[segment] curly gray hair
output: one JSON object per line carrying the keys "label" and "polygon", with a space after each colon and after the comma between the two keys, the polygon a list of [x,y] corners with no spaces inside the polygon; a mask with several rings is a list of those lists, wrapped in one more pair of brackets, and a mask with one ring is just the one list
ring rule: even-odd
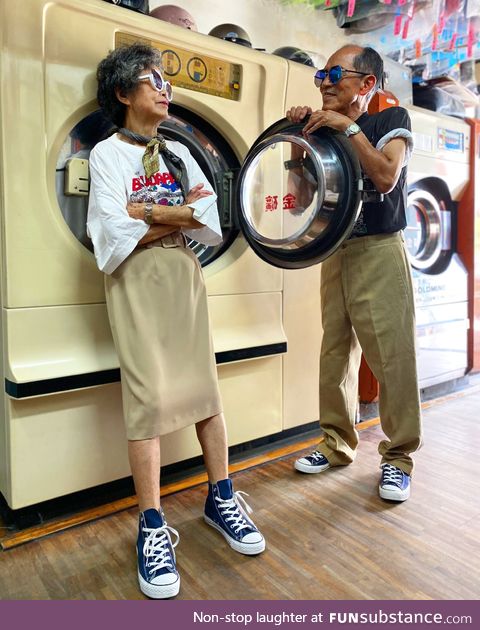
{"label": "curly gray hair", "polygon": [[123,127],[127,107],[117,99],[116,89],[123,95],[127,95],[135,89],[138,83],[138,76],[144,71],[153,67],[163,68],[160,51],[148,45],[140,43],[135,43],[128,46],[122,46],[112,51],[98,64],[96,76],[98,84],[97,95],[98,102],[104,113],[116,126]]}

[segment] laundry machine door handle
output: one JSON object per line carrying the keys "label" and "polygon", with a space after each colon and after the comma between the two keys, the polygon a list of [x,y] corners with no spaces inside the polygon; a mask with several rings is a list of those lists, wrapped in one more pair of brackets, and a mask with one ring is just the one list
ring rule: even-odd
{"label": "laundry machine door handle", "polygon": [[442,251],[448,251],[452,249],[452,226],[451,213],[449,210],[445,210],[441,209],[440,212],[442,229],[441,232],[441,247]]}
{"label": "laundry machine door handle", "polygon": [[233,209],[235,201],[235,185],[236,179],[239,169],[232,169],[228,171],[219,171],[215,173],[215,180],[218,193],[218,205],[220,221],[222,228],[229,228],[234,227],[234,214]]}

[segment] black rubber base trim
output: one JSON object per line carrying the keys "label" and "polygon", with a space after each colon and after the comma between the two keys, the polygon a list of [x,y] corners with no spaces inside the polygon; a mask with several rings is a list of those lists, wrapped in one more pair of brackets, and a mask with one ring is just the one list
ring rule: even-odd
{"label": "black rubber base trim", "polygon": [[[56,519],[66,517],[98,506],[134,495],[135,491],[132,477],[126,477],[115,481],[29,506],[15,510],[10,508],[2,494],[0,494],[0,519],[10,532],[18,531]],[[229,447],[229,460],[230,464],[267,452],[273,448],[294,443],[301,439],[320,435],[319,422],[315,421],[274,434]],[[161,472],[161,486],[176,482],[205,471],[202,455],[162,467]]]}
{"label": "black rubber base trim", "polygon": [[[57,378],[21,383],[17,383],[5,378],[5,391],[10,397],[18,399],[87,388],[116,382],[120,382],[120,369],[114,369]],[[271,344],[216,353],[216,361],[217,365],[240,361],[265,357],[287,353],[287,342]]]}

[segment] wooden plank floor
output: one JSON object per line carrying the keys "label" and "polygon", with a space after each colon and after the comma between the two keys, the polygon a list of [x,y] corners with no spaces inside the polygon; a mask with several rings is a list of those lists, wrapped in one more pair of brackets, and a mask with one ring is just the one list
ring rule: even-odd
{"label": "wooden plank floor", "polygon": [[[309,476],[292,471],[293,455],[233,476],[236,488],[248,492],[255,519],[267,539],[267,551],[259,557],[244,557],[230,550],[219,534],[202,522],[204,487],[187,490],[165,498],[163,503],[169,524],[179,530],[181,540],[176,552],[182,583],[179,599],[480,599],[480,512],[479,491],[480,469],[480,391],[465,396],[428,409],[424,413],[425,445],[416,457],[417,467],[410,500],[403,504],[388,504],[377,498],[378,458],[376,447],[383,434],[378,426],[363,431],[357,460],[351,466]],[[0,599],[142,599],[137,587],[134,544],[137,518],[136,508],[0,553]]]}

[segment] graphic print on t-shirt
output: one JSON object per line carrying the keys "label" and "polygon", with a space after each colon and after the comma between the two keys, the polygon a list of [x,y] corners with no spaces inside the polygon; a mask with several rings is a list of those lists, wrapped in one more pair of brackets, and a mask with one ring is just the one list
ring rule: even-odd
{"label": "graphic print on t-shirt", "polygon": [[180,187],[169,172],[159,172],[148,178],[144,175],[137,174],[136,177],[132,178],[130,202],[137,203],[151,203],[171,206],[178,205],[182,205],[184,201],[183,195]]}

